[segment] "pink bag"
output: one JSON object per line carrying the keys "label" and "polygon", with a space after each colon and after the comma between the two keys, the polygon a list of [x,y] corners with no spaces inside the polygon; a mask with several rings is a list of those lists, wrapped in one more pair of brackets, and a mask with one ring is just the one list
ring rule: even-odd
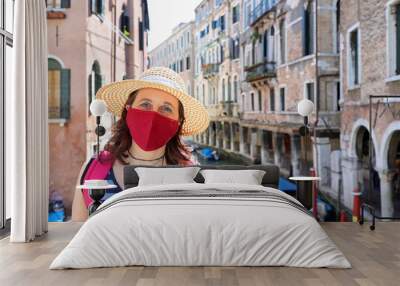
{"label": "pink bag", "polygon": [[[97,179],[101,180],[106,179],[108,173],[112,167],[114,162],[114,161],[113,157],[111,153],[107,151],[101,151],[99,154],[100,158],[100,162],[97,157],[92,160],[88,169],[83,179],[83,184],[86,180]],[[89,205],[93,202],[93,199],[89,196],[89,192],[88,189],[83,189],[82,192],[85,204],[88,209]]]}

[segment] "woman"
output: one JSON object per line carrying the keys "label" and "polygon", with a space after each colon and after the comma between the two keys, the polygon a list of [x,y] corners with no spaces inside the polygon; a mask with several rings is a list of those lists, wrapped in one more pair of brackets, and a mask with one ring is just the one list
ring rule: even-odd
{"label": "woman", "polygon": [[[209,120],[205,108],[195,99],[185,93],[185,84],[178,74],[168,68],[156,67],[145,71],[139,80],[125,80],[104,86],[96,93],[96,98],[104,100],[109,111],[120,117],[113,129],[113,135],[100,154],[99,158],[93,157],[82,166],[77,185],[83,184],[85,179],[89,178],[88,174],[92,174],[101,169],[107,171],[95,179],[104,179],[118,186],[106,193],[105,199],[122,190],[123,182],[123,168],[127,165],[150,165],[154,166],[171,165],[191,165],[190,154],[181,141],[181,135],[185,136],[200,133],[208,127]],[[72,209],[72,221],[85,221],[88,216],[88,207],[91,201],[87,190],[76,189]]]}

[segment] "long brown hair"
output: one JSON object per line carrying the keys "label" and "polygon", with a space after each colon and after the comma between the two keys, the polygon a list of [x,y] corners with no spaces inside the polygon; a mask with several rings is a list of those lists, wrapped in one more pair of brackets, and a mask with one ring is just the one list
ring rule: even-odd
{"label": "long brown hair", "polygon": [[[124,160],[129,156],[125,154],[130,148],[132,144],[132,138],[128,127],[126,123],[127,109],[124,107],[120,118],[114,125],[112,131],[112,136],[104,148],[104,150],[108,151],[112,154],[113,158],[119,160],[122,164],[127,165],[129,164]],[[179,107],[178,111],[179,115],[179,127],[177,133],[167,142],[165,150],[165,158],[168,165],[183,165],[190,161],[190,153],[181,141],[180,134],[183,122],[184,122],[184,111],[183,106],[179,100]],[[129,96],[124,106],[130,106],[134,102],[139,91],[134,91]]]}

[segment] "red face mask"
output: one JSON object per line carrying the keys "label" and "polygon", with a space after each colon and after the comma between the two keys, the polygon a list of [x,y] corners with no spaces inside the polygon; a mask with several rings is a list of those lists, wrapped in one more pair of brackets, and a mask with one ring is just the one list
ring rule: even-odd
{"label": "red face mask", "polygon": [[155,150],[163,146],[177,133],[179,126],[178,121],[162,115],[154,111],[146,111],[135,108],[129,108],[127,113],[126,120],[127,125],[130,131],[130,133],[135,143],[139,145],[139,147],[146,151],[150,151]]}

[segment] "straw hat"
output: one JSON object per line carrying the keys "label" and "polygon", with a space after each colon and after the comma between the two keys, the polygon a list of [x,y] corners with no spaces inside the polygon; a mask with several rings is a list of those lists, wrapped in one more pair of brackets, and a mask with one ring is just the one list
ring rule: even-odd
{"label": "straw hat", "polygon": [[181,131],[181,135],[187,136],[203,132],[209,126],[209,119],[207,111],[201,103],[193,97],[187,94],[185,90],[185,84],[182,78],[177,73],[170,69],[165,67],[154,67],[145,71],[138,80],[124,80],[106,85],[100,88],[96,94],[96,98],[104,100],[109,111],[120,117],[129,95],[134,91],[144,88],[155,88],[166,92],[176,97],[183,105],[185,119]]}

